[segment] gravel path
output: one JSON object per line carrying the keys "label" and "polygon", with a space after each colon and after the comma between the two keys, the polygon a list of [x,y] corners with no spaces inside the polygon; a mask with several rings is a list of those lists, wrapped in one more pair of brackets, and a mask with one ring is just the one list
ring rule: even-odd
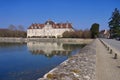
{"label": "gravel path", "polygon": [[120,58],[116,59],[113,59],[113,55],[109,53],[105,47],[103,46],[99,40],[97,40],[96,46],[97,44],[96,51],[97,49],[96,53],[96,57],[97,55],[96,60],[96,80],[120,80]]}

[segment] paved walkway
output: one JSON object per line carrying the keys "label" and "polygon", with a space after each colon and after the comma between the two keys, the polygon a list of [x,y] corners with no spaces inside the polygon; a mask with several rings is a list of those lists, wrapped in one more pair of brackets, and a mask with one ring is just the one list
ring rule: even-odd
{"label": "paved walkway", "polygon": [[113,59],[113,55],[111,54],[109,54],[109,52],[107,50],[99,40],[96,40],[96,46],[97,44],[96,49],[96,80],[120,80],[120,57],[117,58],[119,59]]}

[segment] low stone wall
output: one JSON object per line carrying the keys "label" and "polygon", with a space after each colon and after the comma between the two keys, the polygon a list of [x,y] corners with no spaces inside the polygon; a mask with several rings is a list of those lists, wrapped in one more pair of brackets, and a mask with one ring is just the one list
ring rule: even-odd
{"label": "low stone wall", "polygon": [[0,42],[23,42],[34,41],[47,42],[54,42],[67,43],[79,43],[86,44],[90,43],[93,39],[80,39],[74,38],[76,39],[72,38],[59,38],[61,39],[53,38],[12,38],[4,37],[0,37]]}
{"label": "low stone wall", "polygon": [[96,43],[95,41],[97,40],[94,41],[88,45],[83,48],[79,53],[69,58],[58,66],[46,74],[45,74],[43,78],[39,78],[38,80],[95,80],[95,76],[96,60]]}
{"label": "low stone wall", "polygon": [[80,43],[87,44],[91,42],[92,42],[93,39],[84,39],[70,38],[29,38],[26,40],[31,41],[35,41],[48,42],[56,42],[69,43]]}
{"label": "low stone wall", "polygon": [[26,43],[27,42],[27,38],[16,38],[4,37],[0,37],[0,42],[13,43]]}

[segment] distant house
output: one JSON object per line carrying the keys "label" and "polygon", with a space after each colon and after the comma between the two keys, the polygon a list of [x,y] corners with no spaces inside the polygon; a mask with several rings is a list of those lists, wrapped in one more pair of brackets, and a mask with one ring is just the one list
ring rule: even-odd
{"label": "distant house", "polygon": [[43,24],[36,24],[36,23],[29,26],[29,28],[27,30],[27,37],[29,38],[33,37],[34,38],[38,37],[37,38],[39,37],[40,38],[55,38],[62,37],[62,34],[66,31],[74,31],[74,30],[71,23],[65,22],[67,23],[56,23],[50,20],[47,21]]}
{"label": "distant house", "polygon": [[99,37],[102,38],[110,38],[110,34],[108,30],[101,30],[99,34]]}

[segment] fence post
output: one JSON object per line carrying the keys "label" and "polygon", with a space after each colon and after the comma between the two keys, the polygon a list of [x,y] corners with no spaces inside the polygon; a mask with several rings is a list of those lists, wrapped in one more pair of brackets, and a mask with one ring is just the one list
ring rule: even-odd
{"label": "fence post", "polygon": [[109,52],[109,47],[107,49]]}
{"label": "fence post", "polygon": [[115,52],[114,59],[117,59],[117,54]]}
{"label": "fence post", "polygon": [[110,54],[112,54],[112,48],[110,51]]}

